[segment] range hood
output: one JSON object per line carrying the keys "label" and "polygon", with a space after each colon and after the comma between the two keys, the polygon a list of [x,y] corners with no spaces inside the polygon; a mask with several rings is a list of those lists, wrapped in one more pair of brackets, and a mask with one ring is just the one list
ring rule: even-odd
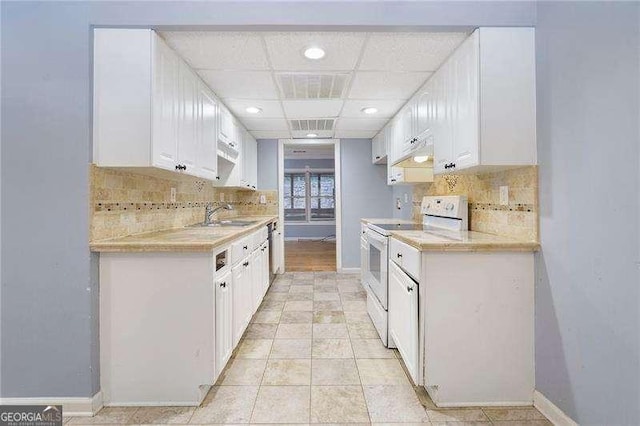
{"label": "range hood", "polygon": [[394,167],[411,168],[428,168],[433,169],[433,136],[430,134],[416,138],[411,142],[403,144],[403,151],[398,158],[393,164]]}

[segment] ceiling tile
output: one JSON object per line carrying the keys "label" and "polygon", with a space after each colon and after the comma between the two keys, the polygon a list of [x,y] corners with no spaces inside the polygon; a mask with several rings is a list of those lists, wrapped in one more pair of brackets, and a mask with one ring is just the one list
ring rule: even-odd
{"label": "ceiling tile", "polygon": [[388,118],[339,118],[335,126],[336,131],[343,130],[358,130],[379,131],[388,122]]}
{"label": "ceiling tile", "polygon": [[468,37],[467,33],[454,32],[456,33],[439,32],[437,33],[375,33],[371,34],[363,55],[359,70],[401,71],[435,71],[462,41]]}
{"label": "ceiling tile", "polygon": [[221,98],[248,99],[278,99],[277,91],[270,73],[258,71],[223,71],[201,70],[198,73],[209,87]]}
{"label": "ceiling tile", "polygon": [[[352,70],[356,66],[366,35],[365,33],[330,32],[317,32],[313,33],[297,32],[266,33],[264,37],[272,66],[276,70]],[[304,49],[314,46],[323,48],[327,54],[321,60],[310,60],[303,56]]]}
{"label": "ceiling tile", "polygon": [[[357,100],[346,100],[343,109],[341,113],[341,117],[358,118],[389,118],[396,114],[397,112],[407,101],[406,99],[396,100],[387,100],[373,99],[367,100],[359,99]],[[362,112],[362,109],[367,107],[374,107],[378,109],[378,112],[374,114],[368,115]]]}
{"label": "ceiling tile", "polygon": [[[256,100],[234,99],[223,99],[223,101],[233,114],[239,117],[268,118],[284,118],[284,114],[279,100]],[[257,114],[251,114],[245,110],[249,107],[259,107],[262,111]]]}
{"label": "ceiling tile", "polygon": [[343,105],[343,100],[284,100],[283,103],[284,111],[287,118],[322,118],[337,117]]}
{"label": "ceiling tile", "polygon": [[372,138],[378,133],[377,131],[359,130],[341,130],[335,132],[335,138]]}
{"label": "ceiling tile", "polygon": [[396,73],[392,72],[364,72],[360,71],[355,73],[354,80],[349,95],[349,99],[409,99],[414,92],[425,82],[430,75],[428,72]]}
{"label": "ceiling tile", "polygon": [[213,31],[189,32],[176,31],[172,32],[160,32],[161,36],[166,40],[169,45],[193,67],[197,69],[238,70],[267,70],[269,66],[262,42],[260,33],[247,32],[219,32]]}
{"label": "ceiling tile", "polygon": [[290,132],[286,131],[251,131],[250,133],[257,139],[287,139],[291,138]]}
{"label": "ceiling tile", "polygon": [[281,130],[288,131],[288,127],[287,122],[284,118],[256,118],[242,117],[241,121],[249,131],[279,131]]}

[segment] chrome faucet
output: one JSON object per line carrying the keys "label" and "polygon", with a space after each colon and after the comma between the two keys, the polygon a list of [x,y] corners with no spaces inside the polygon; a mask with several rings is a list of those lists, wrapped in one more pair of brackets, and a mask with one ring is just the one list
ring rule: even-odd
{"label": "chrome faucet", "polygon": [[208,225],[212,223],[212,222],[211,218],[213,214],[222,209],[229,210],[233,210],[233,206],[229,204],[227,204],[214,208],[212,203],[207,203],[205,207],[205,214],[204,225]]}

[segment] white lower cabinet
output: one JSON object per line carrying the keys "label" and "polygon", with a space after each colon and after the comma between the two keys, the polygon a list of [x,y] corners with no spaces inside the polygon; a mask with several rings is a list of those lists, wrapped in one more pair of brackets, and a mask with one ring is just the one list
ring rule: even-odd
{"label": "white lower cabinet", "polygon": [[231,272],[227,267],[227,271],[215,279],[215,319],[215,374],[217,378],[230,358],[234,347],[233,334],[232,311],[233,306],[232,289],[232,277]]}
{"label": "white lower cabinet", "polygon": [[260,249],[256,249],[251,255],[249,261],[249,273],[248,280],[251,284],[252,296],[252,301],[251,310],[252,314],[256,312],[260,304],[263,297],[262,268],[262,263],[263,259],[261,255]]}
{"label": "white lower cabinet", "polygon": [[235,347],[238,343],[250,321],[252,313],[251,280],[251,272],[249,268],[250,260],[248,259],[242,261],[232,268],[233,286],[233,341]]}
{"label": "white lower cabinet", "polygon": [[419,298],[418,284],[403,271],[394,261],[389,261],[389,270],[388,332],[390,340],[394,343],[401,355],[407,369],[414,383],[420,383],[419,368],[419,330],[418,307]]}

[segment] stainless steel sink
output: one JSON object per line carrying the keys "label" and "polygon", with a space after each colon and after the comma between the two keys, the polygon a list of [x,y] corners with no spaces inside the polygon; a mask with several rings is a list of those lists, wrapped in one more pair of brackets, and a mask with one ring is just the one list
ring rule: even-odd
{"label": "stainless steel sink", "polygon": [[201,223],[190,225],[193,227],[242,227],[252,225],[259,221],[235,220],[223,220],[221,221],[215,221],[209,224]]}

